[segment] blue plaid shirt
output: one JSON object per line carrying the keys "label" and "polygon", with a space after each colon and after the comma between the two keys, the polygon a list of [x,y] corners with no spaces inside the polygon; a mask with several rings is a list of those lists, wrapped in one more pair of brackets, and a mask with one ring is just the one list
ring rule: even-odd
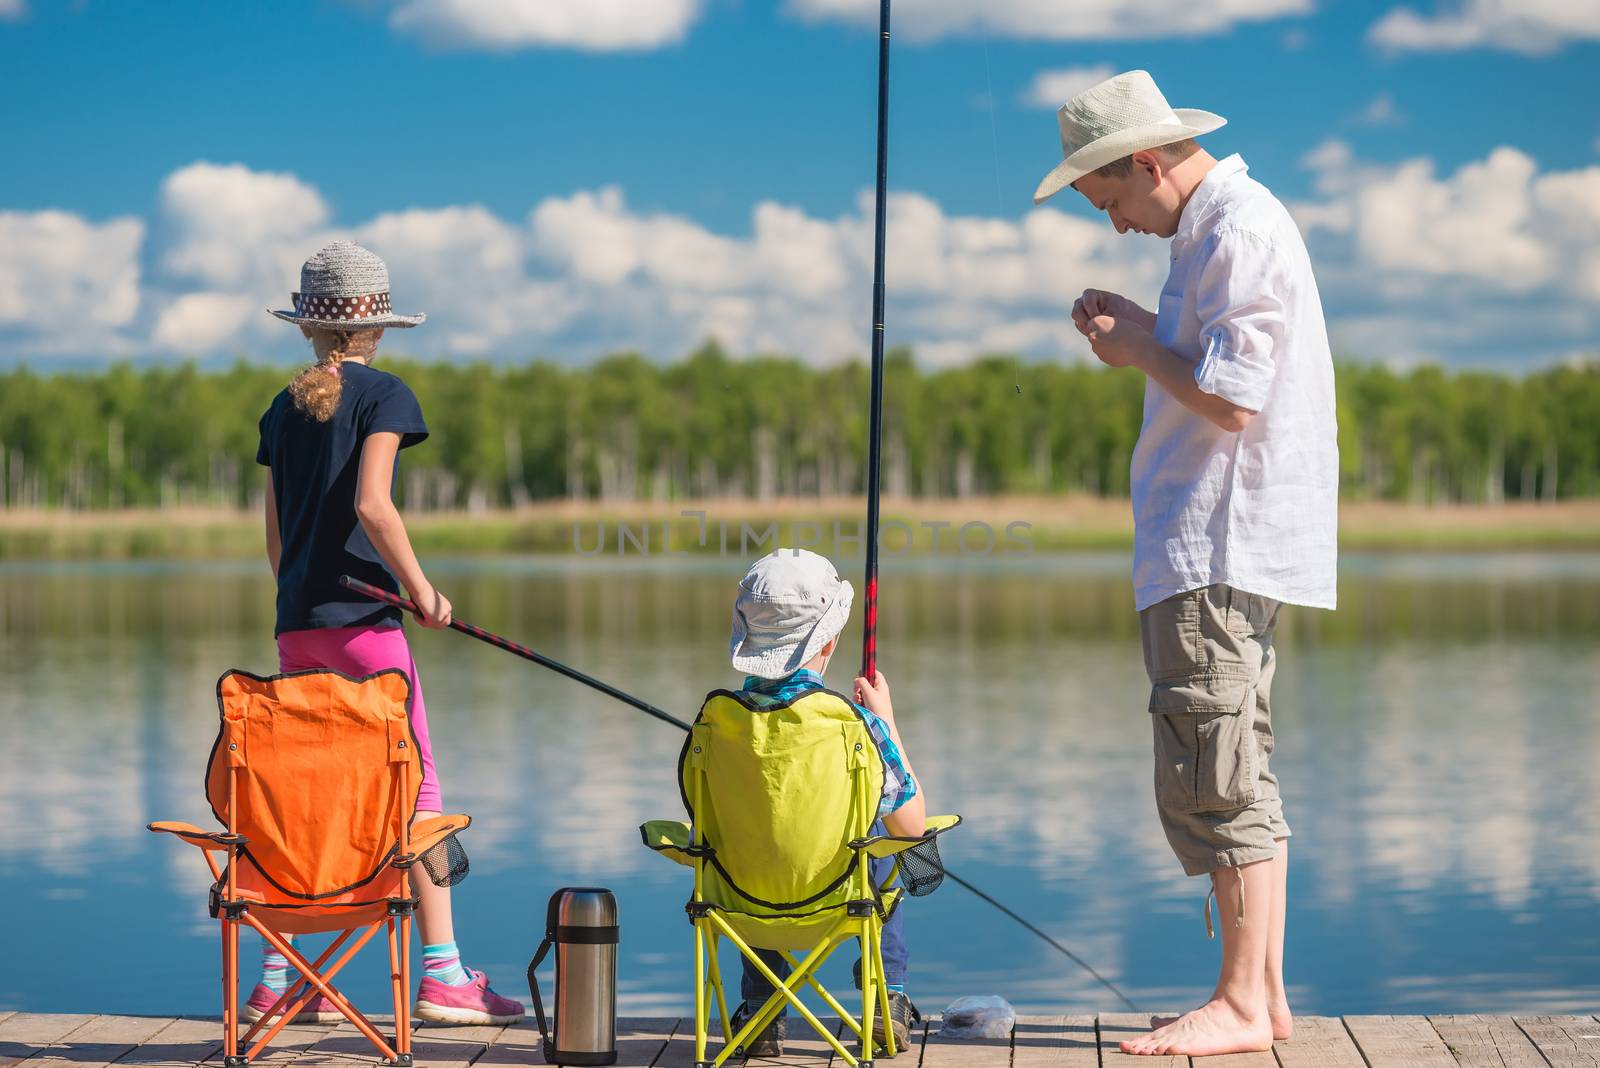
{"label": "blue plaid shirt", "polygon": [[[887,726],[881,718],[862,706],[854,705],[861,714],[882,759],[885,771],[882,795],[878,810],[879,818],[894,812],[915,796],[918,788]],[[749,676],[745,678],[741,694],[757,707],[790,703],[808,691],[825,688],[824,679],[805,667],[784,678],[772,680]]]}

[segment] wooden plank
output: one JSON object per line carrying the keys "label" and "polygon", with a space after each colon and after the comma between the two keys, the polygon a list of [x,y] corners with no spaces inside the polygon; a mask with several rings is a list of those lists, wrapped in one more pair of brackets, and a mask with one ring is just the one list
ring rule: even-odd
{"label": "wooden plank", "polygon": [[643,1017],[627,1017],[619,1019],[618,1030],[618,1065],[627,1068],[648,1068],[658,1062],[667,1044],[681,1024],[677,1018]]}
{"label": "wooden plank", "polygon": [[414,1026],[412,1034],[412,1051],[415,1062],[433,1068],[467,1068],[479,1060],[494,1044],[506,1029],[506,1025],[474,1025],[447,1027],[434,1025],[430,1026]]}
{"label": "wooden plank", "polygon": [[[283,1028],[274,1038],[273,1042],[253,1061],[253,1065],[286,1064],[297,1060],[340,1026],[336,1024],[292,1023]],[[215,1062],[221,1059],[221,1045],[208,1060]],[[242,1022],[238,1033],[242,1037],[249,1026]],[[344,1024],[350,1029],[350,1033],[359,1036],[350,1025]]]}
{"label": "wooden plank", "polygon": [[529,1015],[517,1023],[503,1028],[493,1044],[489,1045],[474,1063],[478,1065],[544,1065],[541,1037],[534,1019]]}
{"label": "wooden plank", "polygon": [[46,1014],[18,1012],[0,1023],[0,1068],[15,1064],[31,1057],[99,1017],[91,1014]]}
{"label": "wooden plank", "polygon": [[[834,1050],[811,1026],[791,1011],[789,1016],[783,1054],[777,1057],[747,1058],[744,1063],[751,1068],[829,1068],[836,1058]],[[855,1050],[855,1032],[845,1027],[843,1020],[836,1017],[819,1017],[819,1021],[850,1050]]]}
{"label": "wooden plank", "polygon": [[181,1018],[174,1020],[154,1036],[118,1060],[118,1065],[138,1065],[144,1068],[180,1068],[197,1064],[210,1058],[220,1051],[222,1044],[222,1029],[220,1021],[213,1019]]}
{"label": "wooden plank", "polygon": [[1546,1068],[1546,1061],[1531,1041],[1509,1016],[1455,1015],[1429,1016],[1430,1021],[1458,1063],[1466,1068]]}
{"label": "wooden plank", "polygon": [[1588,1016],[1516,1016],[1513,1020],[1536,1046],[1553,1068],[1572,1068],[1600,1065],[1600,1021]]}
{"label": "wooden plank", "polygon": [[[692,1068],[694,1061],[695,1025],[693,1017],[685,1017],[677,1020],[673,1031],[654,1063],[655,1068]],[[720,1043],[717,1024],[712,1022],[707,1045],[707,1059],[714,1059]]]}
{"label": "wooden plank", "polygon": [[930,1016],[922,1054],[922,1068],[1008,1068],[1011,1054],[1011,1038],[1009,1034],[1003,1038],[951,1038],[940,1035],[941,1018]]}
{"label": "wooden plank", "polygon": [[74,1030],[64,1039],[27,1061],[28,1068],[66,1068],[70,1066],[108,1065],[127,1054],[174,1022],[173,1018],[102,1015]]}
{"label": "wooden plank", "polygon": [[[619,1068],[648,1068],[657,1061],[682,1022],[676,1018],[646,1017],[620,1017],[617,1023]],[[517,1024],[504,1029],[499,1037],[474,1063],[478,1066],[544,1064],[541,1036],[534,1019],[526,1018]]]}
{"label": "wooden plank", "polygon": [[1253,1052],[1191,1057],[1192,1068],[1278,1068],[1278,1063],[1272,1051]]}
{"label": "wooden plank", "polygon": [[1017,1016],[1012,1041],[1012,1068],[1098,1068],[1098,1039],[1094,1017],[1090,1015],[1067,1016]]}
{"label": "wooden plank", "polygon": [[[347,1065],[372,1065],[381,1055],[377,1047],[347,1019],[330,1026],[294,1060],[295,1068],[334,1068]],[[469,1065],[486,1051],[487,1045],[482,1036],[497,1033],[503,1028],[464,1026],[449,1028],[426,1029],[429,1048],[444,1054],[447,1063]],[[391,1046],[394,1039],[394,1018],[392,1013],[369,1014],[366,1019]],[[424,1057],[418,1047],[425,1029],[413,1028],[414,1056],[419,1063],[433,1065],[433,1060]],[[457,1040],[438,1037],[448,1030],[461,1033]]]}
{"label": "wooden plank", "polygon": [[1456,1068],[1456,1061],[1435,1029],[1424,1017],[1368,1015],[1345,1017],[1344,1023],[1371,1068]]}
{"label": "wooden plank", "polygon": [[[802,1065],[806,1068],[827,1068],[834,1055],[831,1047],[791,1010],[788,1021],[783,1057],[740,1061],[730,1058],[728,1064],[764,1065],[768,1067]],[[655,1068],[692,1068],[694,1061],[694,1018],[687,1017],[675,1022],[677,1026],[654,1063]],[[708,1034],[706,1053],[708,1059],[715,1059],[722,1047],[720,1025],[713,1013]],[[838,1038],[843,1022],[833,1017],[820,1017]],[[853,1032],[846,1031],[850,1038],[840,1040],[853,1051]]]}
{"label": "wooden plank", "polygon": [[1284,1068],[1366,1068],[1366,1064],[1341,1019],[1334,1017],[1296,1015],[1294,1019],[1294,1031],[1291,1039],[1275,1043],[1274,1050],[1278,1063]]}
{"label": "wooden plank", "polygon": [[1145,1056],[1122,1053],[1119,1043],[1150,1032],[1152,1018],[1177,1014],[1114,1013],[1100,1015],[1098,1019],[1098,1043],[1102,1068],[1189,1068],[1189,1058],[1182,1056]]}

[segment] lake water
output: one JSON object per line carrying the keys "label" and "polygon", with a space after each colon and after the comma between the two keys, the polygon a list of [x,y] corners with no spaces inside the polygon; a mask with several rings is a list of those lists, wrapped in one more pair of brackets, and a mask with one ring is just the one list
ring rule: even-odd
{"label": "lake water", "polygon": [[[1600,555],[1398,556],[1345,558],[1338,613],[1286,611],[1274,695],[1279,771],[1293,828],[1288,975],[1296,1008],[1325,1013],[1594,1011],[1600,987]],[[6,910],[0,1008],[162,1014],[216,1012],[216,927],[204,914],[206,871],[193,849],[142,829],[154,817],[209,823],[200,777],[216,728],[213,681],[227,667],[274,671],[271,585],[262,564],[0,566],[0,875]],[[1203,882],[1182,877],[1153,814],[1145,684],[1124,556],[1076,555],[1006,560],[885,560],[880,658],[933,808],[967,817],[942,847],[950,868],[1007,902],[1118,982],[1144,1008],[1194,1004],[1210,989],[1217,948],[1202,931]],[[618,890],[623,918],[622,1003],[625,1012],[685,1013],[691,1003],[687,872],[642,849],[635,827],[645,818],[680,816],[673,765],[682,734],[553,674],[456,634],[413,631],[448,810],[472,812],[471,877],[455,892],[458,941],[504,993],[526,996],[520,977],[542,929],[544,899],[558,885],[598,883]],[[689,719],[705,691],[735,681],[724,659],[737,560],[437,560],[431,569],[464,618],[521,640]],[[1118,1003],[1070,962],[950,882],[909,906],[913,998],[934,1011],[959,994],[1003,994],[1022,1011],[1115,1010]],[[376,1006],[386,997],[377,953],[352,967],[350,991]],[[846,687],[854,655],[844,655],[834,686]],[[847,952],[830,969],[847,986]]]}

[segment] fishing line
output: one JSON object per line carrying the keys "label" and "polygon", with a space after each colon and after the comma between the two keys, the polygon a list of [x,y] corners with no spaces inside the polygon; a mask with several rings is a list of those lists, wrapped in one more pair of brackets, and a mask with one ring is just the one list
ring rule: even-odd
{"label": "fishing line", "polygon": [[[996,115],[997,107],[997,99],[994,93],[987,35],[982,38],[987,95],[987,108],[991,137],[996,217],[1000,218],[1003,214],[1003,198],[1001,184]],[[1020,381],[1020,360],[1014,351],[1012,357],[1014,375],[1015,393],[1020,396],[1022,392]]]}
{"label": "fishing line", "polygon": [[[686,732],[691,729],[690,724],[661,709],[587,674],[548,657],[530,648],[471,624],[452,619],[450,628],[556,672]],[[1004,914],[1060,952],[1087,972],[1133,1011],[1139,1011],[1134,1003],[1114,984],[1077,955],[1016,912],[941,865],[945,876]],[[357,593],[416,614],[421,614],[416,602],[349,576],[342,576],[340,581],[343,586]]]}

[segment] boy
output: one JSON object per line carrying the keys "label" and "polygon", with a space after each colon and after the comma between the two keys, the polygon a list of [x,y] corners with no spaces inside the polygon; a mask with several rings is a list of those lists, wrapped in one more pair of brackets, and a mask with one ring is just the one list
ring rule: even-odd
{"label": "boy", "polygon": [[[730,652],[733,667],[746,675],[740,696],[753,706],[787,703],[809,690],[825,689],[822,677],[849,616],[854,590],[827,559],[805,549],[779,549],[754,563],[741,582],[734,608]],[[884,785],[874,832],[905,836],[922,835],[926,825],[926,806],[896,725],[888,684],[880,671],[872,681],[859,676],[854,682],[854,698],[885,765]],[[889,994],[889,1018],[899,1050],[907,1047],[911,1023],[921,1016],[905,993],[908,959],[902,906],[891,915],[882,931],[882,953]],[[770,983],[746,960],[741,983],[742,1002],[731,1020],[735,1032],[773,992]],[[781,1056],[786,1024],[782,1013],[747,1045],[746,1054],[753,1057]],[[789,967],[777,951],[757,951],[776,976],[787,977]],[[879,882],[888,876],[892,858],[872,862],[872,877]],[[875,1019],[875,1039],[885,1041],[884,1018]]]}

